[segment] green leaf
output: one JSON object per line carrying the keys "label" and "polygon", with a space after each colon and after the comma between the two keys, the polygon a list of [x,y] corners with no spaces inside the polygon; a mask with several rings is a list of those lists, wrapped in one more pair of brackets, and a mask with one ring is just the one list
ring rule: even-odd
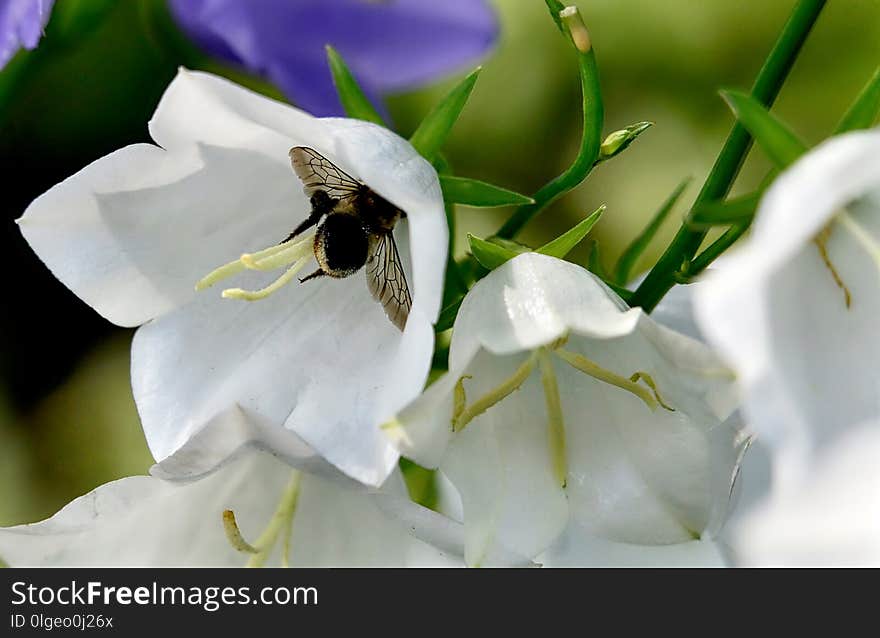
{"label": "green leaf", "polygon": [[614,157],[626,150],[640,135],[655,123],[646,121],[633,124],[625,128],[609,134],[601,144],[599,155],[595,163],[598,164]]}
{"label": "green leaf", "polygon": [[439,315],[438,320],[435,326],[435,332],[439,333],[452,328],[463,300],[465,296],[462,296],[449,304],[442,309]]}
{"label": "green leaf", "polygon": [[331,45],[327,45],[326,49],[329,66],[333,77],[334,84],[347,117],[368,121],[385,126],[383,119],[363,91],[340,55]]}
{"label": "green leaf", "polygon": [[482,239],[468,233],[468,239],[471,251],[479,264],[491,271],[521,253],[508,247],[502,246],[496,243]]}
{"label": "green leaf", "polygon": [[461,113],[472,91],[481,69],[480,66],[471,73],[428,113],[411,137],[410,142],[419,153],[429,161],[433,159],[445,142],[451,130]]}
{"label": "green leaf", "polygon": [[761,189],[747,195],[725,201],[704,202],[691,211],[690,224],[699,227],[709,227],[719,225],[723,225],[747,223],[753,218],[756,210],[764,191]]}
{"label": "green leaf", "polygon": [[651,220],[638,236],[633,240],[620,256],[615,267],[615,275],[614,279],[617,283],[625,285],[630,279],[634,267],[660,228],[691,181],[691,178],[686,178],[679,183],[674,190],[655,213]]}
{"label": "green leaf", "polygon": [[839,134],[855,130],[871,128],[880,113],[880,67],[878,67],[873,76],[860,93],[837,127],[835,134]]}
{"label": "green leaf", "polygon": [[534,202],[531,198],[507,189],[474,179],[440,174],[440,182],[445,202],[475,207],[492,207],[527,204]]}
{"label": "green leaf", "polygon": [[784,168],[790,165],[807,150],[806,145],[798,139],[796,135],[764,106],[760,102],[750,95],[739,91],[726,91],[721,93],[740,122],[748,131],[778,168]]}
{"label": "green leaf", "polygon": [[538,248],[536,252],[546,255],[562,259],[576,246],[583,240],[600,218],[606,208],[604,204],[591,214],[568,231],[543,246]]}
{"label": "green leaf", "polygon": [[558,29],[563,33],[565,33],[565,28],[559,13],[565,9],[565,5],[557,0],[544,0],[552,17]]}

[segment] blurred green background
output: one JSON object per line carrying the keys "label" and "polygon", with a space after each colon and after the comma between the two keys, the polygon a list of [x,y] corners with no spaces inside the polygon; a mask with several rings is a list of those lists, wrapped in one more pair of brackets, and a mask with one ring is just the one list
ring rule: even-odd
{"label": "blurred green background", "polygon": [[[164,18],[162,0],[60,0],[39,49],[19,55],[0,74],[0,152],[4,169],[2,198],[4,285],[0,379],[0,526],[38,520],[105,481],[145,471],[151,464],[128,385],[130,332],[110,326],[57,282],[23,242],[14,222],[33,198],[91,161],[123,145],[148,140],[146,124],[162,92],[180,64],[220,72],[276,95],[271,89],[208,61],[175,33]],[[593,233],[609,266],[647,218],[684,176],[696,178],[641,265],[644,269],[661,251],[705,176],[733,120],[716,91],[721,87],[748,87],[795,0],[663,0],[583,0],[579,3],[597,52],[606,107],[606,132],[643,119],[657,123],[623,154],[594,171],[586,184],[533,222],[522,237],[527,243],[542,243],[604,202],[609,209]],[[579,141],[579,89],[571,50],[549,19],[543,0],[495,0],[503,28],[497,50],[486,61],[474,93],[446,149],[457,174],[484,179],[528,194],[565,167]],[[830,1],[781,95],[775,110],[812,144],[826,136],[880,60],[880,0]],[[455,81],[387,100],[400,133],[410,133],[431,104]],[[485,236],[496,229],[505,211],[460,209],[458,252],[464,252],[464,232]],[[769,165],[754,152],[735,190],[755,186]],[[580,247],[574,260],[586,259],[586,248]]]}

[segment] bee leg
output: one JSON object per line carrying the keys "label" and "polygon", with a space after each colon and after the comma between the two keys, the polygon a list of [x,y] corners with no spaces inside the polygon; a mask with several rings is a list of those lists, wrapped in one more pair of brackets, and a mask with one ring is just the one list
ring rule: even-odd
{"label": "bee leg", "polygon": [[324,276],[327,274],[320,268],[316,270],[316,271],[305,277],[300,279],[300,283],[304,283],[309,280]]}
{"label": "bee leg", "polygon": [[309,217],[297,226],[281,243],[288,242],[309,228],[317,224],[322,216],[323,213],[316,212],[312,212]]}

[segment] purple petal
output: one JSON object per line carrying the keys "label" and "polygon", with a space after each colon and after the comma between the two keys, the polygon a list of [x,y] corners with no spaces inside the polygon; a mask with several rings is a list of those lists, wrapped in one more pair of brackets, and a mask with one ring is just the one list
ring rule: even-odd
{"label": "purple petal", "polygon": [[35,48],[41,37],[50,15],[54,0],[0,0],[0,69],[23,47],[30,50]]}
{"label": "purple petal", "polygon": [[498,29],[495,15],[485,0],[171,0],[172,11],[183,29],[203,47],[224,60],[242,65],[274,82],[298,105],[318,115],[340,114],[341,110],[326,61],[325,45],[330,44],[338,49],[367,93],[373,96],[425,84],[454,71],[484,55],[493,44]]}

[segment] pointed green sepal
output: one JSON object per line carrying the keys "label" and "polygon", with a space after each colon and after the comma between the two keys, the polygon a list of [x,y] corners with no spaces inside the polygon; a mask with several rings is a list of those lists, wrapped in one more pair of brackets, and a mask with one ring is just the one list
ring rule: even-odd
{"label": "pointed green sepal", "polygon": [[738,91],[723,91],[722,96],[727,102],[739,121],[749,132],[763,150],[778,168],[784,168],[790,165],[806,152],[807,148],[788,127],[771,113],[768,109],[752,96],[746,93]]}
{"label": "pointed green sepal", "polygon": [[453,326],[459,310],[465,296],[461,296],[443,308],[440,313],[435,328],[435,332],[439,333],[451,329]]}
{"label": "pointed green sepal", "polygon": [[588,270],[602,279],[607,281],[609,279],[608,275],[603,266],[598,241],[592,241],[589,253],[587,267]]}
{"label": "pointed green sepal", "polygon": [[503,240],[499,242],[495,237],[494,241],[482,239],[468,233],[468,239],[471,251],[475,258],[482,266],[490,271],[498,267],[519,254],[530,251],[531,249],[511,241]]}
{"label": "pointed green sepal", "polygon": [[880,66],[874,74],[842,119],[835,132],[839,134],[851,131],[871,128],[880,114]]}
{"label": "pointed green sepal", "polygon": [[617,261],[614,271],[614,281],[623,285],[629,282],[635,265],[659,230],[663,223],[671,212],[692,179],[687,177],[679,183],[674,190],[655,213],[648,224],[623,252]]}
{"label": "pointed green sepal", "polygon": [[452,203],[475,207],[495,207],[533,203],[533,199],[510,190],[481,181],[473,179],[440,174],[440,182],[444,199],[448,203]]}
{"label": "pointed green sepal", "polygon": [[411,137],[410,142],[417,151],[431,162],[445,142],[451,130],[461,113],[472,91],[481,69],[477,67],[427,114]]}
{"label": "pointed green sepal", "polygon": [[345,112],[348,117],[367,121],[384,126],[385,122],[363,91],[340,55],[332,46],[327,45],[326,49],[328,62],[339,98]]}
{"label": "pointed green sepal", "polygon": [[535,249],[531,247],[515,240],[511,240],[494,236],[487,238],[487,241],[506,249],[516,254],[521,254],[525,252],[531,252]]}
{"label": "pointed green sepal", "polygon": [[603,204],[591,214],[568,231],[536,250],[536,252],[550,256],[562,259],[583,240],[600,218],[607,207]]}
{"label": "pointed green sepal", "polygon": [[640,135],[655,123],[646,121],[633,124],[625,128],[609,134],[601,144],[598,158],[596,160],[596,164],[606,161],[618,155],[628,148]]}
{"label": "pointed green sepal", "polygon": [[693,209],[690,216],[689,225],[694,227],[705,228],[718,225],[725,225],[749,223],[754,216],[758,205],[763,194],[763,189],[749,194],[725,201],[718,201],[702,203]]}

